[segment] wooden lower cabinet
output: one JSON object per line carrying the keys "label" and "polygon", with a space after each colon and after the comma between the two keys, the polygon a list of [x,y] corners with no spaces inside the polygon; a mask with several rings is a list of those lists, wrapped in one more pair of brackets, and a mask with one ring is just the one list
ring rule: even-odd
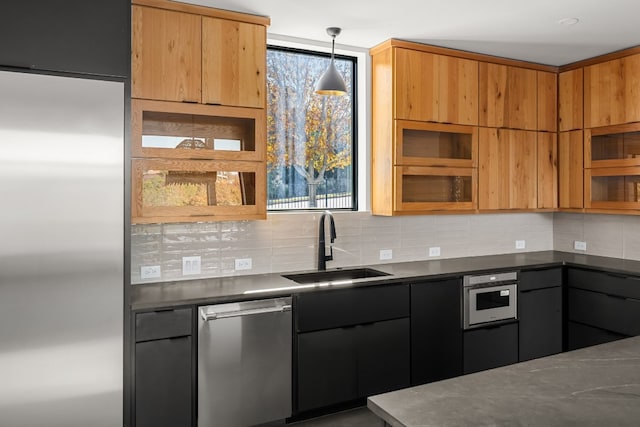
{"label": "wooden lower cabinet", "polygon": [[479,135],[478,206],[480,210],[537,209],[537,133],[533,131],[489,128],[480,128]]}

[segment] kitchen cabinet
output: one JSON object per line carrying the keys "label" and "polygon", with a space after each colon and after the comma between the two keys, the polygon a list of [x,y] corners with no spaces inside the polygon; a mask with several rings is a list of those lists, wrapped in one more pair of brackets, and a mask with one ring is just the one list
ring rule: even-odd
{"label": "kitchen cabinet", "polygon": [[430,281],[411,284],[411,385],[417,385],[449,378],[461,375],[463,366],[462,357],[462,335],[460,302],[461,298],[461,283],[459,278],[453,279]]}
{"label": "kitchen cabinet", "polygon": [[558,139],[556,133],[546,132],[537,132],[537,207],[540,209],[554,209],[558,207]]}
{"label": "kitchen cabinet", "polygon": [[547,269],[522,271],[519,276],[518,293],[518,317],[519,361],[524,361],[562,352],[563,346],[563,291],[562,268],[556,267]]}
{"label": "kitchen cabinet", "polygon": [[507,365],[513,364],[518,362],[518,322],[514,322],[505,324],[468,330],[464,331],[463,338],[463,373],[468,374]]}
{"label": "kitchen cabinet", "polygon": [[560,132],[558,140],[558,161],[559,165],[558,170],[559,187],[558,191],[559,201],[559,207],[562,209],[581,209],[585,206],[583,202],[584,190],[583,145],[583,130],[576,130],[567,132]]}
{"label": "kitchen cabinet", "polygon": [[532,131],[488,128],[480,128],[479,135],[478,208],[482,210],[513,209],[536,209],[538,204],[537,181],[537,133]]}
{"label": "kitchen cabinet", "polygon": [[97,75],[101,76],[126,77],[130,75],[129,61],[130,49],[130,2],[125,0],[78,1],[54,2],[46,0],[28,1],[4,2],[0,19],[0,66],[14,67],[35,70]]}
{"label": "kitchen cabinet", "polygon": [[536,130],[556,133],[558,122],[558,77],[556,72],[537,71],[537,123]]}
{"label": "kitchen cabinet", "polygon": [[195,366],[193,362],[192,321],[192,308],[181,308],[161,311],[139,313],[135,314],[134,395],[134,425],[138,427],[155,426],[194,426],[195,392],[194,388]]}
{"label": "kitchen cabinet", "polygon": [[351,289],[299,294],[295,298],[296,362],[294,368],[295,387],[294,412],[298,413],[346,402],[366,396],[409,386],[410,382],[410,344],[409,285],[380,286],[364,289]]}
{"label": "kitchen cabinet", "polygon": [[585,176],[584,188],[585,194],[585,207],[596,209],[630,209],[635,210],[640,209],[640,123],[612,126],[585,130],[584,158]]}
{"label": "kitchen cabinet", "polygon": [[374,214],[392,215],[406,213],[422,213],[430,211],[472,210],[476,209],[477,179],[477,150],[478,128],[469,126],[429,123],[404,120],[395,120],[394,125],[395,131],[392,140],[380,141],[373,155],[372,164],[376,172],[372,176],[373,187],[372,202]]}
{"label": "kitchen cabinet", "polygon": [[132,10],[132,98],[238,106],[264,109],[266,105],[266,28],[270,20],[264,17],[158,0],[136,0]]}
{"label": "kitchen cabinet", "polygon": [[266,172],[265,145],[266,135],[264,110],[249,108],[176,103],[133,99],[132,107],[132,223],[208,221],[238,219],[264,219],[266,215]]}
{"label": "kitchen cabinet", "polygon": [[479,67],[479,125],[484,127],[536,130],[538,125],[537,116],[538,107],[537,102],[538,91],[537,84],[537,74],[535,70],[506,65],[484,62],[480,62]]}
{"label": "kitchen cabinet", "polygon": [[589,128],[635,122],[640,121],[640,54],[636,54],[591,65],[584,67],[584,127]]}
{"label": "kitchen cabinet", "polygon": [[465,59],[402,48],[394,48],[394,62],[393,62],[395,97],[395,118],[400,119],[471,125],[476,125],[478,118],[477,102],[478,92],[478,62],[473,60]]}
{"label": "kitchen cabinet", "polygon": [[558,76],[558,130],[562,131],[583,130],[583,68],[576,69],[562,72]]}
{"label": "kitchen cabinet", "polygon": [[593,342],[597,343],[604,342],[624,337],[640,335],[640,289],[638,285],[639,277],[631,276],[573,268],[568,268],[568,293],[569,349],[575,349]]}

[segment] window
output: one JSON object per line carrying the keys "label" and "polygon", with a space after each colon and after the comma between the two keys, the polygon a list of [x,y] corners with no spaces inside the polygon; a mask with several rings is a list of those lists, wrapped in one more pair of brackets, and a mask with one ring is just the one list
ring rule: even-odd
{"label": "window", "polygon": [[314,93],[315,84],[328,66],[330,55],[318,52],[269,46],[267,52],[267,210],[323,209],[339,209],[356,210],[356,110],[356,58],[336,55],[336,66],[343,77],[348,91],[345,96],[321,96]]}

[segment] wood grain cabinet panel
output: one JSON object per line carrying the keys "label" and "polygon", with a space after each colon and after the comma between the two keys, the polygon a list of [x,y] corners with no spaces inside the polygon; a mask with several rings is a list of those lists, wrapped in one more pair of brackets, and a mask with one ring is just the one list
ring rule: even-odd
{"label": "wood grain cabinet panel", "polygon": [[480,128],[479,139],[478,205],[481,210],[516,209],[535,209],[537,205],[537,136],[536,132],[518,130],[487,128]]}
{"label": "wood grain cabinet panel", "polygon": [[639,54],[584,67],[584,122],[585,128],[589,128],[635,122],[640,120],[640,60],[640,54]]}
{"label": "wood grain cabinet panel", "polygon": [[173,101],[200,102],[201,98],[201,17],[193,14],[134,5],[132,9],[132,97],[137,98]]}
{"label": "wood grain cabinet panel", "polygon": [[471,125],[477,124],[478,120],[477,104],[478,92],[478,62],[473,60],[451,57],[407,49],[395,48],[395,118],[400,119]]}
{"label": "wood grain cabinet panel", "polygon": [[560,132],[558,141],[559,183],[559,208],[580,209],[584,207],[583,200],[583,131],[578,130],[567,132]]}
{"label": "wood grain cabinet panel", "polygon": [[557,134],[548,132],[537,132],[537,207],[540,209],[553,209],[558,207],[558,153]]}
{"label": "wood grain cabinet panel", "polygon": [[558,95],[557,74],[552,72],[537,71],[537,130],[551,132],[556,132],[557,128],[558,106]]}
{"label": "wood grain cabinet panel", "polygon": [[265,108],[266,74],[266,26],[208,17],[202,17],[202,103],[261,108]]}
{"label": "wood grain cabinet panel", "polygon": [[560,131],[578,130],[583,128],[583,68],[573,70],[560,73],[558,79],[558,126]]}
{"label": "wood grain cabinet panel", "polygon": [[479,66],[479,122],[480,126],[533,130],[537,130],[537,72],[534,70],[504,65],[481,62]]}

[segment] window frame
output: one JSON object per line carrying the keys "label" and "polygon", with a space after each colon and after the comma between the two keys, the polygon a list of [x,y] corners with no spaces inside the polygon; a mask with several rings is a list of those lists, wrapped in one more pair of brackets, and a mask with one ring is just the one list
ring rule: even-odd
{"label": "window frame", "polygon": [[[358,211],[359,192],[358,171],[359,166],[358,157],[358,118],[359,114],[358,105],[358,94],[359,90],[358,83],[358,58],[357,56],[334,53],[335,59],[346,60],[352,62],[351,95],[351,131],[352,135],[351,148],[351,161],[352,165],[351,176],[352,186],[351,203],[351,207],[347,208],[331,208],[332,211],[354,212]],[[268,42],[267,45],[267,55],[269,50],[302,54],[324,58],[330,58],[332,53],[313,49],[313,47],[305,48],[285,46]],[[267,199],[266,204],[266,211],[268,214],[294,212],[316,212],[326,210],[328,208],[299,208],[277,209],[269,209],[269,195],[267,189],[266,194]],[[268,103],[265,108],[265,110],[268,116]]]}

